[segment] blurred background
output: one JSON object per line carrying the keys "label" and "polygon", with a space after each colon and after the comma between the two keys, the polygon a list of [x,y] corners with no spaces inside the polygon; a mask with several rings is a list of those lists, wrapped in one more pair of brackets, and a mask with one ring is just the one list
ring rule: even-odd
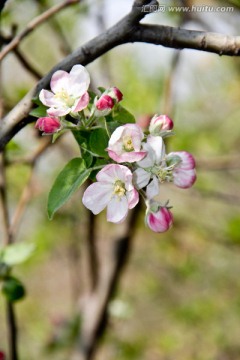
{"label": "blurred background", "polygon": [[[165,113],[174,119],[176,134],[167,141],[168,152],[186,150],[196,157],[198,180],[192,189],[184,190],[163,184],[160,199],[169,200],[173,207],[174,227],[166,234],[155,234],[144,226],[144,211],[140,217],[131,255],[117,294],[110,307],[111,322],[96,356],[96,360],[240,360],[240,354],[240,175],[239,145],[240,141],[240,59],[189,50],[179,51],[149,44],[127,44],[114,49],[87,67],[91,75],[93,90],[100,86],[117,86],[124,94],[123,105],[143,123],[146,116]],[[78,148],[70,134],[63,135],[54,145],[47,147],[33,166],[27,162],[48,139],[40,137],[33,124],[26,126],[9,144],[5,154],[8,164],[6,174],[7,192],[10,215],[15,216],[14,231],[16,242],[33,241],[38,247],[31,259],[14,269],[14,273],[23,280],[27,290],[27,297],[16,305],[20,336],[20,353],[23,360],[42,359],[67,360],[79,329],[79,320],[75,313],[79,298],[89,284],[85,269],[86,257],[86,214],[81,202],[82,189],[58,212],[53,221],[48,221],[46,209],[48,193],[57,174],[70,159],[79,155]],[[3,60],[1,67],[2,99],[2,112],[7,113],[35,83],[66,55],[115,23],[131,9],[132,0],[86,0],[68,7],[39,27],[23,40],[17,51],[10,54]],[[143,22],[238,35],[240,31],[240,1],[192,1],[172,2],[165,0],[166,11],[152,14],[146,17]],[[59,1],[50,0],[8,0],[2,15],[2,41],[7,42],[16,32],[20,32],[35,17]],[[106,253],[113,238],[122,232],[122,226],[107,223],[104,212],[97,217],[97,246],[100,257]],[[167,5],[202,5],[232,7],[233,11],[205,12],[168,12]],[[7,347],[4,297],[0,296],[0,349],[6,351]],[[0,239],[4,237],[4,226],[0,227]]]}

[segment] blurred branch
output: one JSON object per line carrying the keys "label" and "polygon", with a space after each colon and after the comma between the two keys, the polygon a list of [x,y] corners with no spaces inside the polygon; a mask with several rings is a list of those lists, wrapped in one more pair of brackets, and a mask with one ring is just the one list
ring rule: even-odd
{"label": "blurred branch", "polygon": [[79,351],[81,355],[75,355],[74,359],[79,359],[90,360],[92,359],[100,339],[106,329],[108,321],[108,309],[109,303],[115,292],[119,282],[119,280],[130,253],[133,237],[135,234],[138,217],[141,207],[141,203],[131,211],[124,236],[118,239],[113,242],[111,254],[106,271],[102,272],[95,291],[89,294],[85,301],[82,314],[83,318],[82,330],[79,347]]}
{"label": "blurred branch", "polygon": [[29,23],[23,31],[18,35],[7,45],[4,48],[0,53],[0,61],[11,51],[17,47],[23,39],[37,27],[49,19],[49,18],[57,13],[62,10],[71,5],[78,3],[81,0],[66,0],[59,4],[58,4],[47,10],[45,12],[38,16],[30,22]]}
{"label": "blurred branch", "polygon": [[[49,22],[50,25],[54,31],[56,36],[57,36],[61,43],[61,50],[66,57],[72,51],[67,39],[66,36],[65,36],[61,26],[59,23],[57,18],[53,17],[52,17]],[[45,11],[45,1],[44,4],[40,1],[38,0],[35,0],[35,2],[41,12]],[[80,3],[80,0],[79,1]]]}
{"label": "blurred branch", "polygon": [[[147,25],[139,24],[139,22],[147,13],[143,12],[140,6],[133,6],[131,12],[116,24],[105,32],[96,37],[72,53],[55,66],[13,109],[2,121],[0,125],[0,150],[2,150],[7,143],[19,129],[15,129],[21,124],[20,128],[24,127],[27,123],[25,119],[32,107],[32,97],[37,95],[42,88],[48,87],[51,78],[54,72],[60,69],[68,71],[77,63],[84,65],[88,64],[116,46],[130,42],[146,42],[167,47],[181,49],[186,48],[216,53],[220,55],[240,56],[240,36],[229,36],[216,33],[189,30],[158,25]],[[152,0],[148,5],[156,5],[158,1]]]}
{"label": "blurred branch", "polygon": [[96,216],[90,211],[87,212],[88,216],[88,228],[87,239],[88,255],[88,259],[90,275],[91,287],[91,291],[93,291],[96,287],[98,283],[99,277],[99,266],[96,247]]}
{"label": "blurred branch", "polygon": [[42,76],[29,62],[23,54],[18,48],[15,48],[14,51],[15,54],[18,59],[26,70],[33,76],[38,80],[39,80],[43,77]]}

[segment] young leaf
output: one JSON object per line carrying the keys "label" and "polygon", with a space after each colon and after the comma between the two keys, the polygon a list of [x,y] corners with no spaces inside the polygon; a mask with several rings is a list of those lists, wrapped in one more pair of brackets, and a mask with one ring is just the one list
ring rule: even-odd
{"label": "young leaf", "polygon": [[47,111],[48,108],[42,104],[39,105],[39,106],[34,109],[29,113],[31,116],[39,118],[40,117],[44,117],[48,116]]}
{"label": "young leaf", "polygon": [[81,158],[84,159],[84,160],[88,169],[91,165],[93,160],[93,156],[89,153],[88,148],[89,139],[90,135],[90,133],[91,132],[82,130],[80,131],[74,131],[76,130],[72,131],[72,132],[75,138],[75,139],[79,145],[81,154]]}
{"label": "young leaf", "polygon": [[65,204],[74,192],[86,181],[90,174],[91,170],[87,169],[86,165],[84,160],[80,158],[74,158],[69,162],[59,174],[55,181],[51,190],[49,194],[48,201],[48,215],[50,220],[52,219],[54,214],[61,206]]}
{"label": "young leaf", "polygon": [[107,158],[108,156],[106,149],[108,145],[109,138],[105,129],[101,128],[100,128],[92,131],[90,136],[89,143],[90,150],[94,153],[102,157]]}
{"label": "young leaf", "polygon": [[131,123],[135,123],[135,119],[133,115],[127,110],[120,105],[119,104],[113,117],[113,120],[118,122],[119,123],[124,124]]}
{"label": "young leaf", "polygon": [[16,278],[8,276],[3,282],[2,288],[2,292],[5,297],[6,297],[9,302],[14,302],[21,299],[25,296],[25,290],[23,284]]}
{"label": "young leaf", "polygon": [[13,244],[9,245],[0,251],[0,255],[1,261],[7,265],[11,266],[16,265],[22,263],[28,259],[29,259],[35,249],[35,245],[32,243],[15,243],[17,244]]}

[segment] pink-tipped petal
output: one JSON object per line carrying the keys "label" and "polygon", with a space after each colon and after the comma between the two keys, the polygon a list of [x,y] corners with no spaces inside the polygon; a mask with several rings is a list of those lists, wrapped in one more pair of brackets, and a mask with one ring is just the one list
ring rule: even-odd
{"label": "pink-tipped petal", "polygon": [[53,75],[50,82],[50,87],[51,89],[55,94],[62,91],[63,89],[67,91],[69,90],[69,74],[65,71],[61,70],[57,70]]}
{"label": "pink-tipped petal", "polygon": [[136,189],[132,189],[134,190],[128,192],[127,194],[128,208],[131,209],[135,207],[139,201],[139,194]]}
{"label": "pink-tipped petal", "polygon": [[110,157],[115,161],[119,163],[127,162],[131,163],[139,161],[145,157],[146,156],[146,152],[145,151],[135,152],[127,152],[123,153],[120,155],[116,154],[114,151],[107,149],[108,151],[109,157]]}
{"label": "pink-tipped petal", "polygon": [[196,179],[196,173],[195,169],[186,170],[180,169],[175,169],[175,170],[173,173],[173,181],[175,185],[179,187],[184,189],[189,188],[195,183]]}
{"label": "pink-tipped petal", "polygon": [[86,92],[78,101],[76,105],[73,109],[73,112],[77,112],[81,111],[86,108],[89,102],[90,98],[88,92]]}
{"label": "pink-tipped petal", "polygon": [[189,153],[185,151],[180,151],[178,152],[172,152],[168,154],[168,157],[175,156],[177,155],[178,156],[181,158],[181,161],[177,167],[183,169],[183,170],[187,170],[194,169],[195,167],[195,160],[193,156]]}

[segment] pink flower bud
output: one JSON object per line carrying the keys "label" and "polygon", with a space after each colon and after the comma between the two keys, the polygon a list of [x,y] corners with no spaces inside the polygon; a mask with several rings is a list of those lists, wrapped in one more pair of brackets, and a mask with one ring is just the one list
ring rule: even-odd
{"label": "pink flower bud", "polygon": [[0,350],[0,360],[5,360],[6,359],[5,354],[4,352]]}
{"label": "pink flower bud", "polygon": [[158,134],[162,131],[172,130],[172,129],[174,125],[173,121],[166,115],[158,115],[160,116],[155,115],[152,119],[150,123],[149,130],[151,134],[156,135],[160,135]]}
{"label": "pink flower bud", "polygon": [[96,106],[97,110],[102,111],[111,110],[114,106],[114,101],[111,96],[104,94],[106,95],[102,95],[96,102]]}
{"label": "pink flower bud", "polygon": [[109,89],[108,94],[110,96],[118,103],[119,102],[123,99],[123,95],[121,91],[116,87],[113,87]]}
{"label": "pink flower bud", "polygon": [[58,118],[56,117],[43,117],[38,119],[35,125],[35,128],[40,129],[38,130],[42,131],[47,134],[52,134],[56,132],[61,128],[61,124]]}
{"label": "pink flower bud", "polygon": [[155,232],[161,233],[166,231],[171,227],[173,222],[173,218],[172,214],[168,208],[159,206],[158,207],[156,211],[150,209],[150,212],[148,209],[145,220],[149,228]]}
{"label": "pink flower bud", "polygon": [[176,164],[173,170],[173,181],[175,185],[181,188],[186,189],[184,188],[189,188],[195,183],[196,179],[195,161],[193,156],[189,153],[185,151],[180,151],[178,152],[172,152],[167,155],[167,160],[168,164],[171,164],[171,162]]}

